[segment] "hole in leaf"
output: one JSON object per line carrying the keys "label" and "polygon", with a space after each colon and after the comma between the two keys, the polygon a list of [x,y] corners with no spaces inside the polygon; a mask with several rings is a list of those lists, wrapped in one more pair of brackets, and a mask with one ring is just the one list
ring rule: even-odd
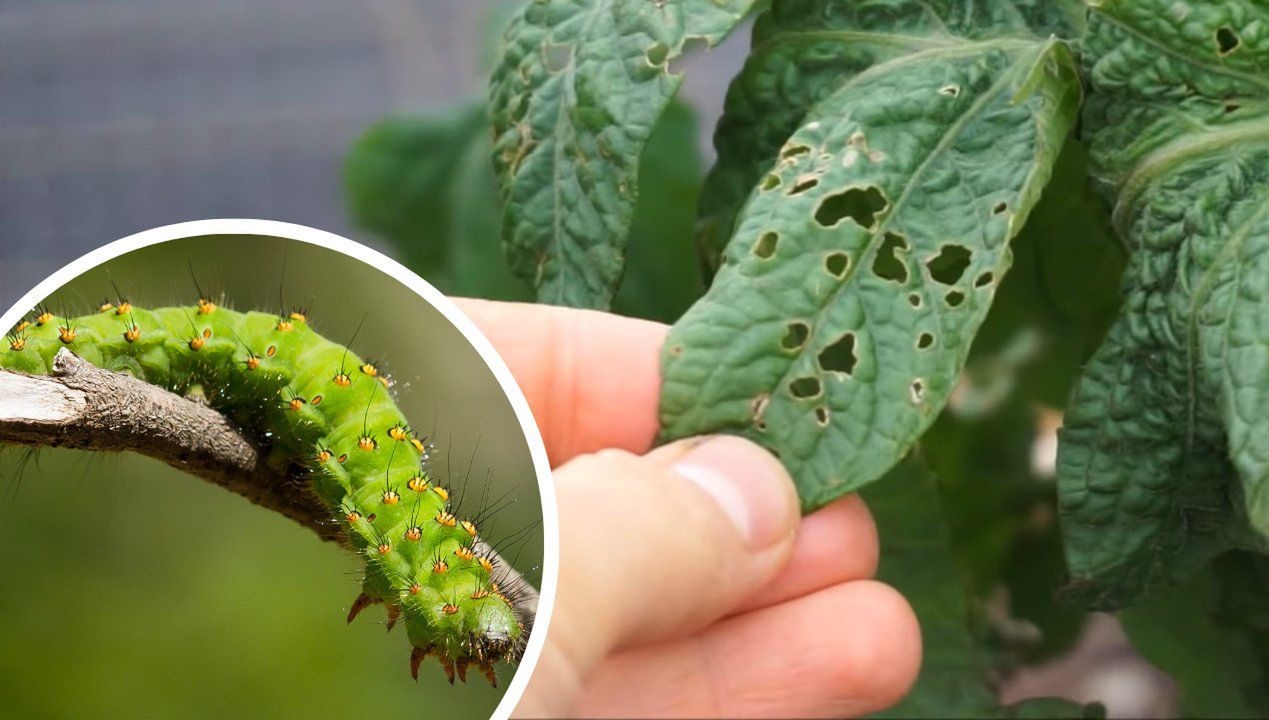
{"label": "hole in leaf", "polygon": [[993,281],[994,277],[991,272],[984,272],[974,282],[975,287],[981,288],[987,286]]}
{"label": "hole in leaf", "polygon": [[821,393],[822,387],[819,379],[815,377],[802,377],[791,382],[789,388],[792,395],[797,398],[803,399],[816,397]]}
{"label": "hole in leaf", "polygon": [[1227,102],[1223,107],[1224,114],[1230,114],[1240,109],[1241,108],[1241,104],[1237,102]]}
{"label": "hole in leaf", "polygon": [[862,228],[872,228],[875,224],[877,215],[886,209],[888,202],[879,189],[874,186],[863,188],[850,188],[840,193],[825,196],[820,202],[815,213],[815,221],[826,228],[834,226],[848,217]]}
{"label": "hole in leaf", "polygon": [[[706,38],[697,36],[688,36],[684,41],[675,57],[670,60],[667,69],[670,74],[679,75],[693,55],[697,54],[709,48],[709,43]],[[657,4],[664,5],[664,1]]]}
{"label": "hole in leaf", "polygon": [[911,398],[913,403],[920,403],[923,401],[925,389],[924,384],[922,379],[918,378],[913,380],[910,386]]}
{"label": "hole in leaf", "polygon": [[756,395],[751,404],[751,415],[756,423],[762,424],[761,418],[770,399],[768,393],[764,392]]}
{"label": "hole in leaf", "polygon": [[769,191],[778,187],[781,183],[780,177],[774,173],[770,173],[762,180],[761,189],[764,191]]}
{"label": "hole in leaf", "polygon": [[794,322],[788,324],[784,335],[781,341],[781,345],[784,349],[791,350],[795,350],[802,347],[805,343],[809,335],[809,326],[802,322]]}
{"label": "hole in leaf", "polygon": [[762,234],[755,244],[752,250],[753,255],[761,259],[770,259],[775,253],[777,248],[779,237],[777,233],[773,231],[767,231]]}
{"label": "hole in leaf", "polygon": [[874,259],[872,270],[874,274],[881,278],[902,284],[907,281],[908,277],[907,267],[898,255],[909,248],[903,236],[888,232],[884,236],[882,245]]}
{"label": "hole in leaf", "polygon": [[965,296],[962,292],[953,290],[947,293],[945,297],[946,303],[951,307],[958,307],[963,301]]}
{"label": "hole in leaf", "polygon": [[814,410],[814,412],[817,424],[822,427],[828,425],[829,421],[829,413],[827,408],[823,406],[817,406]]}
{"label": "hole in leaf", "polygon": [[846,333],[819,353],[818,360],[820,367],[826,371],[837,372],[851,375],[857,362],[855,351],[856,340],[854,333]]}
{"label": "hole in leaf", "polygon": [[960,86],[955,84],[949,84],[939,88],[938,93],[951,97],[958,97],[960,90]]}
{"label": "hole in leaf", "polygon": [[999,202],[993,207],[992,214],[995,215],[999,215],[1005,212],[1008,208],[1008,204],[1004,202]]}
{"label": "hole in leaf", "polygon": [[808,146],[804,145],[791,145],[786,147],[781,151],[780,156],[781,159],[789,159],[809,153],[812,149]]}
{"label": "hole in leaf", "polygon": [[850,256],[843,252],[833,252],[826,256],[825,261],[825,268],[828,273],[840,279],[844,278],[850,266]]}
{"label": "hole in leaf", "polygon": [[560,44],[546,43],[543,48],[545,65],[550,72],[554,73],[562,71],[570,65],[572,61],[572,46],[565,44]]}
{"label": "hole in leaf", "polygon": [[911,293],[908,297],[908,301],[911,306],[915,308],[920,308],[922,305],[922,298],[920,294],[916,293]]}
{"label": "hole in leaf", "polygon": [[927,332],[923,332],[919,336],[916,344],[918,349],[927,349],[934,344],[935,338],[933,334]]}
{"label": "hole in leaf", "polygon": [[1218,54],[1222,56],[1228,55],[1238,48],[1240,44],[1240,39],[1233,29],[1228,27],[1221,27],[1216,32],[1215,37],[1218,49]]}
{"label": "hole in leaf", "polygon": [[788,193],[789,196],[797,195],[815,187],[819,182],[817,178],[806,178],[798,181]]}
{"label": "hole in leaf", "polygon": [[647,59],[650,64],[654,66],[659,66],[665,62],[669,52],[669,46],[662,42],[657,42],[648,48],[646,52]]}
{"label": "hole in leaf", "polygon": [[943,246],[938,255],[926,262],[931,278],[944,285],[952,285],[959,281],[970,263],[972,252],[963,246],[953,244]]}

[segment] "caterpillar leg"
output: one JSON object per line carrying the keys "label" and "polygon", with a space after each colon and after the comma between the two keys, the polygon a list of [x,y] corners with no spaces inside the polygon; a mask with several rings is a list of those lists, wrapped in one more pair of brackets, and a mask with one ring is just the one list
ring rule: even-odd
{"label": "caterpillar leg", "polygon": [[410,670],[412,678],[417,682],[419,668],[430,652],[425,648],[413,647],[410,660]]}
{"label": "caterpillar leg", "polygon": [[352,623],[361,612],[368,607],[380,601],[362,592],[355,600],[349,611],[347,618],[347,623]]}
{"label": "caterpillar leg", "polygon": [[387,605],[387,620],[386,627],[389,632],[395,627],[401,616],[401,609],[399,605]]}
{"label": "caterpillar leg", "polygon": [[455,669],[453,661],[446,655],[439,655],[438,658],[448,680],[452,686],[455,682]]}
{"label": "caterpillar leg", "polygon": [[483,675],[493,688],[498,688],[497,677],[491,663],[478,663],[477,666],[481,671]]}

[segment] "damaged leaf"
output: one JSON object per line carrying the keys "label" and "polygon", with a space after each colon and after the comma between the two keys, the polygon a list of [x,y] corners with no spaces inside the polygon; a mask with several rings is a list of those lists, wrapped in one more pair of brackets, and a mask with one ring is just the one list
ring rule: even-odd
{"label": "damaged leaf", "polygon": [[540,302],[579,307],[607,309],[622,275],[625,245],[638,195],[638,162],[655,123],[681,83],[681,77],[670,72],[669,65],[691,42],[718,43],[747,13],[754,0],[531,0],[512,21],[503,39],[499,61],[491,80],[490,112],[494,126],[494,159],[505,203],[504,241],[513,272],[533,284]]}
{"label": "damaged leaf", "polygon": [[[1015,37],[924,45],[915,36],[900,40],[905,50],[849,78],[810,110],[757,184],[739,217],[721,269],[707,295],[675,325],[665,345],[661,415],[664,439],[721,431],[740,433],[776,451],[797,480],[805,511],[876,480],[897,462],[939,412],[952,390],[975,333],[1010,262],[1009,240],[1018,232],[1039,195],[1072,122],[1079,92],[1073,58],[1062,41]],[[891,29],[883,25],[864,29],[877,34]]]}

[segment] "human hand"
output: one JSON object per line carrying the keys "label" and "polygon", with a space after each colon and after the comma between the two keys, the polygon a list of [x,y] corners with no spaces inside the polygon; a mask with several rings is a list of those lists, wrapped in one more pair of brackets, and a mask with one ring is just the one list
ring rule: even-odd
{"label": "human hand", "polygon": [[667,328],[659,324],[600,313],[543,306],[463,300],[459,304],[491,340],[519,382],[537,419],[553,466],[561,527],[559,590],[545,648],[516,713],[522,716],[856,716],[897,703],[915,679],[921,656],[920,635],[913,611],[896,591],[872,579],[878,556],[876,529],[862,501],[850,495],[800,519],[793,484],[780,463],[760,446],[735,437],[696,438],[652,449],[658,426],[659,353]]}

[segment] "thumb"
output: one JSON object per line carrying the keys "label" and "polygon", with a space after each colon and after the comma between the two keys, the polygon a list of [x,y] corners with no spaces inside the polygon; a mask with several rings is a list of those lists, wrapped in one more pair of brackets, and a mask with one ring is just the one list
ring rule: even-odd
{"label": "thumb", "polygon": [[792,480],[777,459],[758,445],[738,437],[718,436],[681,441],[640,456],[612,449],[576,458],[554,471],[561,524],[561,557],[559,591],[546,646],[521,709],[535,706],[534,695],[563,712],[592,667],[616,649],[688,634],[730,613],[782,569],[790,553],[800,514]]}

